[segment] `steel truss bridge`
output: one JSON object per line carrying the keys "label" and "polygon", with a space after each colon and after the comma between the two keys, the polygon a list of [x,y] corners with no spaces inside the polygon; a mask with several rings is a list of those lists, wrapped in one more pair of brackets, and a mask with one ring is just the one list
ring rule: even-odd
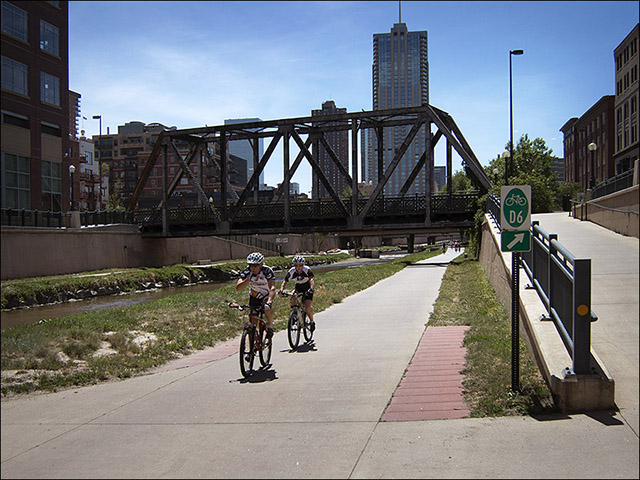
{"label": "steel truss bridge", "polygon": [[[453,231],[472,226],[478,197],[490,188],[491,182],[452,117],[447,113],[431,105],[416,107],[368,111],[163,131],[158,138],[130,200],[128,211],[134,211],[145,232],[169,235],[209,234],[222,235],[257,233],[304,233],[328,231],[362,235],[380,233]],[[358,134],[365,129],[372,129],[377,151],[377,182],[370,196],[363,197],[358,188]],[[253,149],[254,171],[245,188],[241,192],[231,185],[227,149],[228,141],[248,139]],[[323,201],[297,201],[288,196],[290,182],[303,160],[307,161],[316,177],[325,187],[331,198]],[[384,188],[417,135],[427,131],[426,146],[396,198],[384,196]],[[433,184],[434,148],[443,137],[446,141],[447,194],[406,195],[419,174],[423,176],[428,189]],[[282,163],[283,179],[271,201],[259,199],[259,177],[281,141],[283,154]],[[152,170],[159,162],[162,170],[163,195],[157,206],[148,210],[135,208]],[[188,167],[195,161],[200,166],[212,167],[219,181],[221,198],[229,200],[212,205],[202,186],[203,178],[198,179]],[[451,191],[451,165],[454,148],[479,192],[459,194]],[[351,196],[343,199],[326,177],[319,163],[320,145],[351,187]],[[169,198],[185,176],[197,193],[200,206],[193,208],[168,208]],[[327,139],[329,133],[350,131],[350,167],[341,163]],[[383,157],[385,130],[395,127],[405,135],[392,160],[385,165]],[[171,152],[182,168],[169,179],[168,156]],[[261,159],[258,152],[259,138],[271,139]],[[291,162],[291,141],[299,151]],[[187,144],[188,152],[185,157],[178,150]],[[213,156],[212,151],[219,152],[219,160]],[[437,129],[432,134],[432,123]]]}

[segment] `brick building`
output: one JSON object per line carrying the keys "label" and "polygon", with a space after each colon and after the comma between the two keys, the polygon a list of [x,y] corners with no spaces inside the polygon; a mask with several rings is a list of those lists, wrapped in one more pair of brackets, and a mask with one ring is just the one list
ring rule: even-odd
{"label": "brick building", "polygon": [[68,76],[68,1],[2,1],[2,28],[1,37],[2,77],[1,164],[2,172],[1,200],[2,208],[11,208],[65,211],[70,209],[70,183],[69,166],[75,152],[71,151]]}

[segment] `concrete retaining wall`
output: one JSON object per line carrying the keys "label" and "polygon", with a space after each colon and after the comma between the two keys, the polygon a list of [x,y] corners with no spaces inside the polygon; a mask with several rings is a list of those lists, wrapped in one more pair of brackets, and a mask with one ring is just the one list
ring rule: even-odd
{"label": "concrete retaining wall", "polygon": [[572,211],[573,218],[590,221],[622,235],[639,238],[639,186],[635,185],[624,190],[583,203],[574,204]]}
{"label": "concrete retaining wall", "polygon": [[66,274],[87,271],[114,268],[158,267],[182,263],[194,263],[200,260],[216,261],[243,258],[250,253],[257,250],[269,256],[278,255],[274,252],[258,249],[254,247],[216,237],[152,238],[144,238],[137,232],[137,228],[123,225],[102,229],[56,229],[3,226],[0,232],[1,238],[1,280],[7,279]]}

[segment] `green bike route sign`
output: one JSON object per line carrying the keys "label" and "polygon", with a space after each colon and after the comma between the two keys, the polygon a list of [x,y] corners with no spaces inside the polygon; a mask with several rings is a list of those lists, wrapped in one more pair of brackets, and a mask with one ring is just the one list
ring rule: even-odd
{"label": "green bike route sign", "polygon": [[501,250],[504,252],[510,252],[531,251],[531,235],[530,231],[531,223],[531,189],[530,185],[521,185],[519,186],[505,186],[501,187]]}

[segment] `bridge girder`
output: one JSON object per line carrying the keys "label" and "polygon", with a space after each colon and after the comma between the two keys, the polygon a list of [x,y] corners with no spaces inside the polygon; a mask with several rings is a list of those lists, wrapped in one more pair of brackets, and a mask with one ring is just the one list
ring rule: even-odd
{"label": "bridge girder", "polygon": [[[455,149],[483,192],[490,188],[492,183],[450,114],[429,104],[416,107],[344,113],[172,130],[166,130],[161,133],[146,163],[127,209],[133,211],[154,167],[164,151],[165,158],[168,151],[177,158],[181,167],[169,183],[167,173],[163,171],[163,199],[156,207],[163,209],[163,218],[166,218],[167,201],[184,175],[195,189],[204,208],[209,208],[217,230],[221,233],[231,228],[236,217],[252,196],[254,204],[258,202],[259,178],[279,143],[283,141],[283,179],[272,202],[278,202],[284,196],[284,230],[291,228],[289,195],[282,194],[289,191],[289,183],[302,162],[306,160],[331,197],[350,230],[362,228],[369,210],[380,198],[384,198],[384,189],[410,144],[423,127],[428,134],[426,147],[410,174],[405,180],[400,193],[403,197],[424,169],[427,202],[423,217],[413,225],[417,228],[431,227],[429,191],[433,181],[434,147],[442,137],[446,138],[448,151]],[[383,165],[373,192],[362,208],[358,186],[358,149],[357,134],[365,129],[373,129],[376,133],[379,150],[383,147],[383,130],[398,126],[411,127],[388,165]],[[227,142],[248,138],[254,146],[254,171],[245,188],[237,195],[231,182],[227,159]],[[203,155],[218,174],[222,198],[228,198],[231,192],[231,202],[223,202],[217,210],[210,204],[199,180],[189,171],[189,164],[198,155]],[[320,144],[328,153],[328,160],[335,164],[339,172],[352,187],[351,199],[342,199],[325,176],[318,158]],[[325,133],[352,131],[351,166],[342,164],[326,139]],[[257,140],[261,138],[271,138],[270,143],[260,159],[257,153]],[[291,166],[289,162],[291,139],[300,150]],[[183,159],[177,144],[188,146],[188,152]],[[450,156],[448,152],[447,171],[448,184],[451,185]],[[217,147],[220,159],[217,163],[211,152]],[[169,235],[169,226],[165,219],[163,234]],[[431,134],[431,123],[437,127],[436,134]],[[167,160],[163,158],[163,169],[167,169]]]}

